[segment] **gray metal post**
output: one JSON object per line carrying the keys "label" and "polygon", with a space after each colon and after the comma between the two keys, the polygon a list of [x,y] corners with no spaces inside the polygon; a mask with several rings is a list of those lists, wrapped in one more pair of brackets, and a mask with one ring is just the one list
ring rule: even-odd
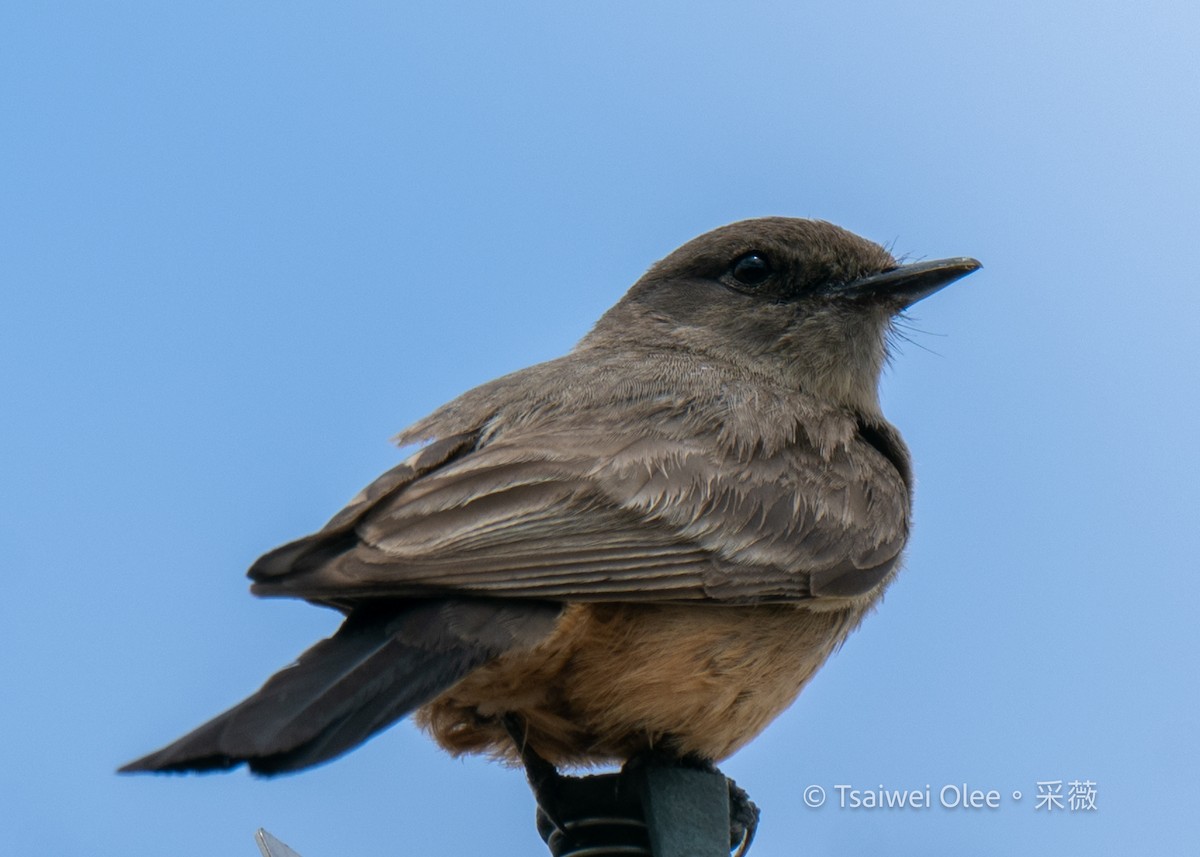
{"label": "gray metal post", "polygon": [[[553,857],[728,857],[734,847],[740,856],[748,848],[757,822],[757,810],[741,790],[719,772],[679,764],[644,762],[628,766],[619,773],[578,778],[555,776],[533,784],[539,801],[538,828]],[[731,792],[736,799],[731,812]]]}

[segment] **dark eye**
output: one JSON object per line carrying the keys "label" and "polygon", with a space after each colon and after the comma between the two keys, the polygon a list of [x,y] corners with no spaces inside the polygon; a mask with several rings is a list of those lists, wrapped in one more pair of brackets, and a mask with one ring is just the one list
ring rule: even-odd
{"label": "dark eye", "polygon": [[758,286],[770,277],[773,271],[769,263],[765,257],[757,253],[747,253],[736,260],[730,270],[732,277],[740,284],[747,286]]}

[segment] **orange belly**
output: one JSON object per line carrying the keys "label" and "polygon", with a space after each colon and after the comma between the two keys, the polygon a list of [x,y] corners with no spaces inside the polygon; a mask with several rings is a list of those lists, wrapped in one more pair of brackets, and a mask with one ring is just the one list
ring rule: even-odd
{"label": "orange belly", "polygon": [[518,756],[501,719],[507,713],[519,714],[527,725],[527,742],[538,754],[557,766],[582,766],[625,761],[639,751],[655,747],[719,762],[751,739],[793,701],[805,683],[861,619],[864,607],[824,612],[788,605],[741,607],[686,605],[570,604],[552,635],[533,649],[509,653],[475,671],[416,713],[417,722],[451,753],[484,753],[518,762]]}

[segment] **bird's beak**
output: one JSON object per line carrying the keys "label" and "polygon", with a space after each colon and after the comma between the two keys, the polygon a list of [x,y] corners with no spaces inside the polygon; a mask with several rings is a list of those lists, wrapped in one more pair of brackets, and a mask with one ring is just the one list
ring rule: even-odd
{"label": "bird's beak", "polygon": [[955,257],[900,266],[892,270],[859,279],[834,289],[833,294],[855,300],[873,300],[896,304],[899,309],[906,308],[981,267],[981,262],[969,257]]}

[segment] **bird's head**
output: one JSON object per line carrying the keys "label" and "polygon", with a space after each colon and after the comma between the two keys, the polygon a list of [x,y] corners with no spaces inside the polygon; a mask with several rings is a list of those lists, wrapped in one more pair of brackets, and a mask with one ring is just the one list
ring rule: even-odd
{"label": "bird's head", "polygon": [[600,321],[583,344],[688,351],[741,368],[774,382],[802,389],[825,400],[864,411],[878,409],[877,383],[887,356],[888,334],[895,316],[912,304],[981,266],[972,258],[954,258],[901,266],[885,248],[824,221],[772,217],[735,222],[693,239],[654,265]]}

